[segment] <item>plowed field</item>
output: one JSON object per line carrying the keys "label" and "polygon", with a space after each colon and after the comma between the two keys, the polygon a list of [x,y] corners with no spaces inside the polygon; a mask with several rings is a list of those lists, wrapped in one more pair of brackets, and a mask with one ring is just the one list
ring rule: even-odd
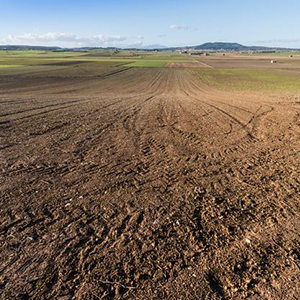
{"label": "plowed field", "polygon": [[128,68],[120,65],[112,69],[74,72],[74,65],[66,65],[69,70],[2,76],[0,83],[0,266],[0,299],[270,299],[300,299],[300,167],[300,96],[291,96],[230,92],[207,85],[185,68]]}

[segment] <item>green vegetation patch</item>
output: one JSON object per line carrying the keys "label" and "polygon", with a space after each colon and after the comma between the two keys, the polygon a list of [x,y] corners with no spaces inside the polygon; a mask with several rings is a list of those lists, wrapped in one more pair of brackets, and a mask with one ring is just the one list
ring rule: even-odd
{"label": "green vegetation patch", "polygon": [[189,62],[193,61],[193,60],[183,57],[174,57],[166,55],[165,56],[161,55],[159,56],[155,55],[151,56],[150,55],[148,56],[143,56],[140,58],[130,62],[131,63],[126,64],[126,66],[131,67],[164,67],[166,63],[172,62],[183,63]]}
{"label": "green vegetation patch", "polygon": [[130,67],[163,67],[166,63],[166,61],[162,60],[138,60],[133,62],[132,62],[125,65],[125,66]]}
{"label": "green vegetation patch", "polygon": [[6,65],[4,68],[1,68],[0,66],[0,75],[22,75],[38,73],[42,73],[51,71],[56,70],[62,70],[67,68],[69,67],[61,66],[41,66],[37,65],[33,66],[20,65],[22,66],[15,65],[7,67]]}
{"label": "green vegetation patch", "polygon": [[300,91],[300,74],[289,74],[279,70],[248,69],[199,69],[190,71],[203,81],[205,83],[225,90],[248,91],[267,91],[271,92],[275,91],[298,92]]}

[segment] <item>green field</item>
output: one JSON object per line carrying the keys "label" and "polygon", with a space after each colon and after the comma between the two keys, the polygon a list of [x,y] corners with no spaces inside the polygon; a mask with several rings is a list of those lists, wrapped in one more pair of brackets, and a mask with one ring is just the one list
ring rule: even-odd
{"label": "green field", "polygon": [[241,55],[250,56],[270,56],[270,55],[274,57],[288,57],[292,55],[294,57],[298,57],[300,56],[300,52],[299,51],[293,52],[289,52],[281,51],[283,52],[267,53],[259,53],[261,52],[250,53],[244,52],[246,53],[241,53]]}
{"label": "green field", "polygon": [[[176,52],[168,52],[122,51],[118,52],[105,50],[106,51],[74,52],[30,51],[0,51],[0,75],[23,75],[37,73],[42,73],[48,76],[59,76],[66,73],[76,76],[98,75],[103,74],[105,68],[117,68],[121,67],[140,68],[147,68],[164,67],[166,63],[173,62],[183,63],[196,61],[198,60],[186,54],[180,54]],[[208,85],[222,89],[233,91],[274,92],[300,92],[300,74],[297,72],[290,72],[278,69],[252,69],[230,68],[216,68],[212,69],[201,68],[188,70],[193,74],[197,76],[203,82]],[[275,54],[285,56],[290,54],[290,53],[281,52]],[[300,63],[296,61],[289,62],[296,65]]]}
{"label": "green field", "polygon": [[296,73],[288,73],[282,70],[254,69],[199,69],[195,70],[189,70],[204,82],[209,85],[223,89],[233,91],[274,92],[278,92],[282,91],[289,92],[300,92],[300,74]]}
{"label": "green field", "polygon": [[[194,60],[188,55],[184,55],[173,52],[152,52],[140,51],[136,52],[132,51],[112,51],[104,50],[102,51],[77,52],[31,51],[0,51],[0,75],[18,75],[38,73],[42,72],[46,75],[60,76],[57,72],[64,70],[70,70],[73,75],[92,75],[97,73],[96,68],[107,68],[105,67],[117,68],[121,66],[133,68],[147,68],[164,67],[167,62],[188,62]],[[97,63],[92,65],[88,63]]]}
{"label": "green field", "polygon": [[131,67],[164,67],[164,66],[166,63],[166,61],[162,60],[140,60],[138,61],[131,62],[127,64],[126,65],[126,66]]}
{"label": "green field", "polygon": [[25,66],[34,66],[65,62],[110,62],[126,64],[129,67],[163,67],[168,62],[185,62],[193,60],[187,55],[180,55],[176,53],[148,53],[142,52],[135,53],[128,51],[124,51],[117,53],[107,51],[81,52],[59,52],[29,51],[0,51],[0,66],[14,66],[18,67]]}

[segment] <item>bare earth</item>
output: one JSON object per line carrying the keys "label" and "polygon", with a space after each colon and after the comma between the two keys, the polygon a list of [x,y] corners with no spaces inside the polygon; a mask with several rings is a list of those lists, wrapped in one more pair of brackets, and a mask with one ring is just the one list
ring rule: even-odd
{"label": "bare earth", "polygon": [[127,69],[120,67],[119,71],[87,76],[66,76],[62,74],[1,77],[0,85],[0,252],[0,299],[270,299],[300,299],[300,184],[300,100],[296,98],[242,95],[221,91],[204,85],[184,68]]}

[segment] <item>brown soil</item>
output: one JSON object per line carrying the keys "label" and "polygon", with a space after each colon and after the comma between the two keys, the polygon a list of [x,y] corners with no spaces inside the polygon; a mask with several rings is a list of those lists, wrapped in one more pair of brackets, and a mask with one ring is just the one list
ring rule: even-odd
{"label": "brown soil", "polygon": [[176,68],[137,68],[105,73],[110,76],[47,77],[43,75],[2,77],[0,84],[0,219],[0,299],[270,299],[300,299],[300,291],[299,185],[300,131],[299,99],[258,97],[223,92],[205,86],[184,69]]}
{"label": "brown soil", "polygon": [[[226,56],[212,55],[208,57],[200,57],[195,59],[212,67],[217,68],[241,68],[250,69],[248,68],[257,69],[266,69],[289,70],[296,70],[298,73],[300,69],[300,58],[294,58],[270,56],[244,56],[233,54],[226,54]],[[271,60],[275,60],[278,62],[272,65]]]}

